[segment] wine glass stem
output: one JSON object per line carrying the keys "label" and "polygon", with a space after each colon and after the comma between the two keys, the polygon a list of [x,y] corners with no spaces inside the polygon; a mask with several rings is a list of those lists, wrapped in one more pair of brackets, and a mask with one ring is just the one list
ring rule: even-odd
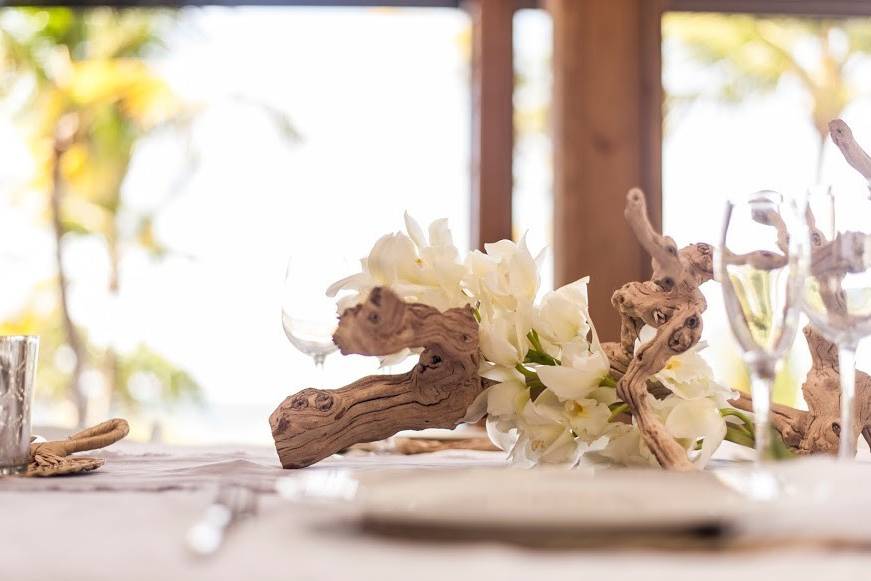
{"label": "wine glass stem", "polygon": [[751,366],[751,391],[755,424],[755,439],[756,463],[760,464],[774,459],[770,415],[772,394],[775,375],[774,365],[767,362]]}
{"label": "wine glass stem", "polygon": [[316,367],[319,371],[319,372],[323,373],[324,369],[324,363],[326,358],[326,354],[319,353],[314,355],[313,356],[314,362]]}
{"label": "wine glass stem", "polygon": [[840,436],[838,457],[842,460],[852,460],[856,453],[856,443],[858,436],[854,431],[855,370],[856,349],[853,345],[839,346],[839,370],[841,394],[840,401]]}

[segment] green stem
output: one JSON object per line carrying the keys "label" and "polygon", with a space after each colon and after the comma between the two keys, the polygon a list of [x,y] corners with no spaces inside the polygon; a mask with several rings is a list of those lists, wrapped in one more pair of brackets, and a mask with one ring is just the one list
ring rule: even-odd
{"label": "green stem", "polygon": [[602,387],[617,388],[617,380],[613,378],[609,373],[600,381],[599,386]]}
{"label": "green stem", "polygon": [[726,417],[731,416],[739,418],[743,423],[743,425],[739,426],[732,424],[732,426],[745,432],[748,437],[755,440],[755,426],[753,421],[744,413],[734,408],[722,408],[720,411],[721,416],[725,418]]}
{"label": "green stem", "polygon": [[540,379],[536,372],[526,368],[521,364],[517,364],[514,368],[524,376],[526,386],[530,389],[530,396],[533,401],[547,388]]}
{"label": "green stem", "polygon": [[551,366],[560,366],[560,361],[547,354],[531,348],[527,353],[523,363],[533,363]]}
{"label": "green stem", "polygon": [[755,440],[753,436],[748,434],[747,432],[733,425],[727,425],[725,439],[732,442],[746,447],[753,448],[755,447]]}
{"label": "green stem", "polygon": [[561,365],[561,362],[547,353],[542,344],[540,338],[536,330],[531,329],[526,336],[532,347],[527,353],[524,363],[534,363],[555,366]]}
{"label": "green stem", "polygon": [[514,368],[518,371],[524,376],[527,381],[531,379],[538,379],[537,373],[533,371],[528,369],[521,364],[517,364]]}
{"label": "green stem", "polygon": [[540,339],[536,331],[533,329],[528,332],[527,337],[534,349],[540,352],[544,352]]}
{"label": "green stem", "polygon": [[616,402],[608,407],[611,411],[608,422],[612,421],[620,415],[629,411],[629,404],[622,402]]}

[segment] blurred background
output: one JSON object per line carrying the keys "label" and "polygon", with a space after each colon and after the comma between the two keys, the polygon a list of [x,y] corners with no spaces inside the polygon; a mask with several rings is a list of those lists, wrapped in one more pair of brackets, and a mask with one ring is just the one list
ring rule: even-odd
{"label": "blurred background", "polygon": [[[184,443],[227,441],[271,443],[267,416],[285,396],[307,385],[340,386],[378,367],[371,359],[329,356],[322,371],[290,345],[282,330],[280,313],[288,257],[362,257],[380,235],[401,229],[405,209],[422,223],[446,216],[459,249],[527,233],[531,249],[552,248],[543,272],[543,290],[591,273],[594,320],[606,336],[616,334],[607,303],[616,285],[644,275],[645,261],[621,220],[625,188],[641,183],[651,197],[653,220],[680,243],[717,242],[725,198],[766,188],[797,194],[816,183],[857,180],[826,136],[828,120],[843,116],[862,143],[871,148],[871,20],[851,1],[839,14],[814,14],[814,1],[800,14],[741,14],[741,2],[526,2],[477,0],[461,5],[449,2],[384,2],[392,6],[310,6],[4,7],[0,15],[0,334],[37,333],[42,339],[34,423],[72,426],[120,414],[130,419],[134,437]],[[722,382],[741,388],[748,381],[727,327],[718,285],[706,284],[705,352]],[[810,359],[800,338],[779,380],[776,399],[795,404]],[[626,42],[596,51],[591,42],[625,29]],[[622,164],[629,154],[634,169],[614,173],[601,156]],[[593,155],[574,147],[579,136],[590,139]],[[871,352],[860,350],[859,367],[871,369]],[[604,18],[596,26],[583,24],[597,9]],[[640,19],[638,27],[621,25],[626,14]],[[594,113],[610,106],[615,120]],[[608,266],[625,258],[626,270]],[[707,10],[728,4],[728,13]]]}

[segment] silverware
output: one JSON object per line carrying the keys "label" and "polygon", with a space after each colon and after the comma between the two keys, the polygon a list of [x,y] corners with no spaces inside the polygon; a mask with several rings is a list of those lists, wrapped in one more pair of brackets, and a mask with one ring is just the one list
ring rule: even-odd
{"label": "silverware", "polygon": [[221,547],[228,531],[238,523],[257,514],[257,497],[255,492],[249,488],[238,485],[222,484],[219,488],[216,497],[204,512],[202,516],[188,531],[186,537],[186,545],[191,552],[202,557],[214,555]]}

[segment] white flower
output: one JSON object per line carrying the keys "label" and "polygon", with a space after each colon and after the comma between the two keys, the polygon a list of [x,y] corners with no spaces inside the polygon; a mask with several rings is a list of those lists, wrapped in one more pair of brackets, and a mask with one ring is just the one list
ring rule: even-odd
{"label": "white flower", "polygon": [[575,464],[582,450],[572,433],[568,420],[563,413],[560,417],[554,417],[554,412],[559,413],[550,406],[528,401],[517,419],[518,437],[509,455],[512,461],[528,464]]}
{"label": "white flower", "polygon": [[487,413],[496,417],[512,416],[521,413],[530,399],[529,395],[529,391],[525,384],[517,380],[510,380],[494,385],[488,389],[487,406]]}
{"label": "white flower", "polygon": [[517,311],[528,307],[530,311],[538,290],[540,280],[536,261],[529,252],[525,237],[518,243],[508,240],[485,245],[485,253],[476,250],[470,253],[466,260],[467,273],[464,283],[481,304],[481,316],[487,318],[495,310]]}
{"label": "white flower", "polygon": [[623,424],[612,424],[608,445],[598,455],[619,465],[628,466],[658,466],[658,462],[645,443],[641,434],[635,425]]}
{"label": "white flower", "polygon": [[592,397],[583,399],[563,401],[550,390],[544,390],[533,403],[535,409],[540,416],[551,418],[555,423],[559,423],[567,426],[577,438],[584,442],[590,443],[602,437],[606,431],[611,412],[607,404],[603,403]]}
{"label": "white flower", "polygon": [[[721,385],[714,380],[712,368],[699,353],[708,346],[705,342],[700,342],[682,354],[671,357],[662,369],[653,376],[657,379],[675,395],[682,399],[714,398],[720,407],[727,407],[728,401],[738,396],[735,392]],[[653,338],[656,332],[652,327],[644,326],[639,334],[639,340],[636,345],[636,349]]]}
{"label": "white flower", "polygon": [[726,423],[714,401],[706,398],[687,400],[679,400],[668,414],[665,420],[665,427],[674,437],[687,443],[689,448],[693,448],[698,440],[702,439],[701,451],[694,461],[698,466],[703,467],[722,442],[726,433]]}
{"label": "white flower", "polygon": [[591,328],[589,321],[587,287],[590,277],[585,277],[546,294],[537,308],[534,327],[541,337],[554,344],[560,346],[579,337],[586,338]]}
{"label": "white flower", "polygon": [[486,254],[474,250],[466,259],[467,274],[464,283],[478,303],[478,311],[481,318],[479,328],[481,351],[485,358],[497,364],[512,367],[523,361],[529,348],[527,336],[532,329],[534,317],[534,301],[539,285],[538,268],[528,249],[524,238],[519,244],[508,240],[485,245]]}
{"label": "white flower", "polygon": [[563,348],[561,366],[538,366],[536,370],[542,382],[562,400],[579,400],[588,397],[591,392],[598,388],[602,380],[610,372],[610,365],[607,356],[596,338],[595,338],[593,344],[589,345],[583,340],[570,343]]}
{"label": "white flower", "polygon": [[405,220],[408,233],[396,233],[383,236],[374,245],[367,258],[361,260],[361,271],[336,282],[327,289],[327,296],[335,296],[340,290],[353,290],[357,292],[340,300],[338,306],[339,312],[359,302],[374,286],[388,286],[401,298],[413,302],[421,302],[443,310],[468,304],[469,300],[461,283],[467,272],[464,264],[460,262],[458,253],[445,220],[437,220],[430,225],[428,240],[418,224],[406,213]]}
{"label": "white flower", "polygon": [[487,360],[500,365],[512,368],[523,361],[529,348],[528,341],[526,337],[531,327],[531,310],[523,307],[516,311],[498,311],[487,317],[483,317],[479,325],[479,339],[481,352]]}

